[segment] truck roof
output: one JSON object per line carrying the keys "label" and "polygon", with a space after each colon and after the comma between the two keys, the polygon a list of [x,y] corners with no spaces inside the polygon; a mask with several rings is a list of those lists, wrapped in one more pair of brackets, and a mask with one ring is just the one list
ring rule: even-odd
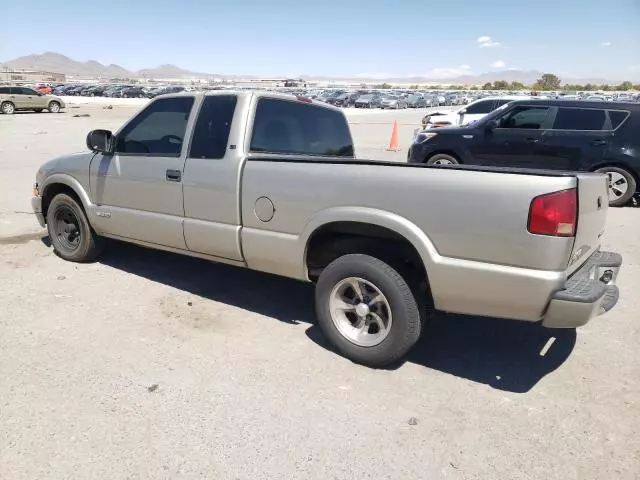
{"label": "truck roof", "polygon": [[317,101],[307,97],[286,93],[265,91],[253,90],[209,90],[200,92],[195,91],[189,92],[183,92],[169,93],[157,96],[153,100],[160,98],[164,98],[190,96],[205,96],[228,95],[236,95],[239,97],[250,97],[255,96],[259,98],[271,98],[292,101],[299,101],[302,103],[307,103],[331,110],[343,112],[341,108],[323,102]]}

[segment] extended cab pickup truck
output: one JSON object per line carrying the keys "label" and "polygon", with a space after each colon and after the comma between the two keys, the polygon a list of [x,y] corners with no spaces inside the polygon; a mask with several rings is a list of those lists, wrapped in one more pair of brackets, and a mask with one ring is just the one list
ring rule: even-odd
{"label": "extended cab pickup truck", "polygon": [[607,212],[607,178],[595,173],[569,173],[461,166],[441,167],[357,160],[346,118],[338,108],[300,97],[270,93],[225,91],[166,95],[155,98],[116,133],[97,129],[87,135],[88,152],[65,156],[46,163],[38,171],[32,204],[41,226],[47,225],[52,245],[60,258],[81,263],[96,259],[106,237],[316,283],[316,312],[323,332],[338,351],[354,361],[378,368],[402,358],[419,339],[429,313],[435,310],[539,322],[546,327],[577,327],[613,307],[619,298],[615,281],[622,257],[599,249]]}

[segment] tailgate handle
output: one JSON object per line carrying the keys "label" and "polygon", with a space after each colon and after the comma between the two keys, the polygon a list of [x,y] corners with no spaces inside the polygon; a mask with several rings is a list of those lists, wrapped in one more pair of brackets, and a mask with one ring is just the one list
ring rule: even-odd
{"label": "tailgate handle", "polygon": [[526,141],[529,143],[538,143],[539,141],[539,139],[531,137],[527,138],[526,137]]}

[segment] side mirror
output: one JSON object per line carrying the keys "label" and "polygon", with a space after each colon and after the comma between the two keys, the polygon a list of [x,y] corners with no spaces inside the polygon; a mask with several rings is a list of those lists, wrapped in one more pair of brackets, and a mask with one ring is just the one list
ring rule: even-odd
{"label": "side mirror", "polygon": [[466,113],[466,109],[463,109],[458,112],[459,119],[458,120],[458,125],[463,125],[463,120]]}
{"label": "side mirror", "polygon": [[90,132],[87,136],[86,142],[88,149],[94,152],[109,154],[113,152],[113,141],[114,137],[111,131],[98,129]]}

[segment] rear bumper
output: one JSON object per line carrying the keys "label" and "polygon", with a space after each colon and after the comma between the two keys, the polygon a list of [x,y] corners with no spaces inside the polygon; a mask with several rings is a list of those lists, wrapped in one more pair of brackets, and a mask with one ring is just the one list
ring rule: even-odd
{"label": "rear bumper", "polygon": [[543,319],[542,325],[551,328],[574,328],[584,325],[592,318],[611,310],[617,303],[619,296],[619,291],[615,283],[622,261],[622,257],[618,253],[597,251],[589,258],[586,263],[568,279],[563,290],[557,291],[552,298]]}

